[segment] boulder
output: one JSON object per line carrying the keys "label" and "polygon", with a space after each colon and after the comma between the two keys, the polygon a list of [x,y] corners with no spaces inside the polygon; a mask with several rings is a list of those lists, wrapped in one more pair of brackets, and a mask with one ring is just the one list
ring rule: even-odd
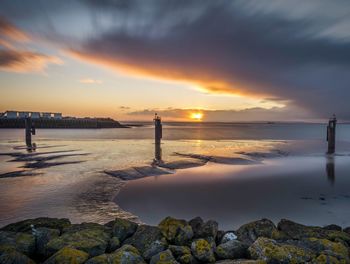
{"label": "boulder", "polygon": [[160,229],[163,235],[169,242],[169,243],[177,245],[186,245],[191,240],[193,236],[193,232],[192,228],[185,220],[177,219],[171,217],[167,217],[161,221],[158,226]]}
{"label": "boulder", "polygon": [[138,226],[139,225],[135,223],[125,219],[117,218],[113,221],[112,228],[113,236],[117,237],[122,243],[126,238],[131,237],[136,231]]}
{"label": "boulder", "polygon": [[310,250],[292,245],[288,244],[279,243],[272,239],[264,237],[260,237],[249,247],[248,251],[253,259],[261,259],[269,263],[305,263],[310,261],[316,257],[316,254]]}
{"label": "boulder", "polygon": [[42,256],[46,255],[45,248],[47,243],[54,238],[57,238],[60,234],[60,230],[43,227],[38,227],[40,228],[35,229],[35,233],[36,249],[36,254]]}
{"label": "boulder", "polygon": [[228,231],[230,232],[226,232],[222,237],[221,240],[221,244],[225,243],[232,240],[236,240],[237,238],[236,234],[232,231]]}
{"label": "boulder", "polygon": [[35,254],[36,244],[35,238],[32,234],[19,232],[17,233],[9,231],[0,231],[0,246],[11,247],[17,251],[18,251],[28,256],[32,256]]}
{"label": "boulder", "polygon": [[149,247],[142,255],[144,259],[149,260],[151,259],[151,257],[161,252],[166,250],[168,246],[167,242],[166,242],[165,238],[160,239],[162,240],[157,240],[152,242]]}
{"label": "boulder", "polygon": [[242,259],[238,259],[236,260],[223,260],[215,262],[217,264],[266,264],[266,261],[262,260],[258,260]]}
{"label": "boulder", "polygon": [[57,252],[44,262],[44,264],[72,264],[70,263],[78,264],[83,263],[88,259],[89,255],[85,252],[75,249],[67,247],[64,247]]}
{"label": "boulder", "polygon": [[341,241],[345,242],[350,245],[350,235],[345,232],[341,231],[329,230],[314,226],[306,226],[290,221],[291,220],[282,219],[278,225],[278,229],[291,239],[300,240],[307,238],[316,238],[325,239],[336,242]]}
{"label": "boulder", "polygon": [[203,262],[210,263],[215,262],[214,249],[214,248],[213,244],[204,239],[197,239],[193,241],[191,245],[191,251],[193,255],[198,261]]}
{"label": "boulder", "polygon": [[257,221],[251,222],[247,224],[242,225],[236,232],[238,239],[239,240],[249,245],[251,245],[257,238],[262,237],[273,238],[274,234],[278,232],[277,228],[276,227],[273,222],[267,219],[262,219]]}
{"label": "boulder", "polygon": [[73,224],[69,226],[64,228],[62,231],[63,234],[68,233],[73,233],[84,230],[99,230],[103,232],[110,233],[111,233],[111,228],[107,227],[107,226],[95,223],[83,222],[85,223],[77,224]]}
{"label": "boulder", "polygon": [[13,247],[9,246],[0,246],[0,263],[3,264],[35,264],[35,262],[25,255],[20,252],[16,251]]}
{"label": "boulder", "polygon": [[248,246],[245,244],[237,240],[231,240],[217,246],[215,252],[218,258],[221,259],[230,259],[243,258],[247,256],[247,252]]}
{"label": "boulder", "polygon": [[333,224],[329,225],[327,225],[323,227],[323,229],[337,231],[342,231],[342,228],[340,226]]}
{"label": "boulder", "polygon": [[55,238],[51,240],[47,243],[45,248],[47,256],[51,255],[63,248],[67,246],[83,251],[89,254],[90,257],[99,255],[105,253],[110,238],[110,234],[105,232],[100,229],[84,229],[73,233],[69,232],[64,233],[62,236]]}
{"label": "boulder", "polygon": [[199,262],[190,254],[185,254],[177,258],[177,261],[182,264],[195,264]]}
{"label": "boulder", "polygon": [[170,250],[169,249],[161,252],[160,252],[152,257],[150,261],[150,264],[176,264],[178,263],[175,259]]}
{"label": "boulder", "polygon": [[218,224],[217,222],[213,220],[209,220],[206,222],[205,222],[199,217],[197,217],[189,221],[189,223],[191,226],[194,234],[194,238],[202,238],[213,237],[215,240],[218,232]]}
{"label": "boulder", "polygon": [[191,254],[191,249],[189,247],[185,246],[169,245],[169,249],[176,258],[183,255],[190,254]]}
{"label": "boulder", "polygon": [[119,239],[116,237],[112,237],[109,241],[106,251],[109,253],[114,251],[118,249],[119,248],[121,244]]}
{"label": "boulder", "polygon": [[161,232],[159,228],[157,227],[150,226],[146,225],[139,225],[136,231],[130,238],[126,239],[123,243],[124,245],[128,244],[133,246],[138,250],[140,251],[141,255],[143,255],[153,246],[154,246],[153,242],[158,240],[158,241],[162,240],[163,237]]}
{"label": "boulder", "polygon": [[347,227],[343,229],[343,233],[344,232],[350,235],[350,227]]}
{"label": "boulder", "polygon": [[109,254],[103,254],[92,258],[87,261],[86,264],[138,264],[146,264],[146,263],[140,255],[139,251],[134,247],[129,245],[124,245],[113,253]]}
{"label": "boulder", "polygon": [[52,229],[57,229],[61,231],[66,227],[70,226],[71,224],[69,220],[65,218],[57,219],[59,218],[39,217],[41,218],[29,219],[18,222],[10,224],[0,229],[0,230],[16,232],[27,232],[31,233],[32,231],[31,225],[33,225],[35,228],[44,227]]}

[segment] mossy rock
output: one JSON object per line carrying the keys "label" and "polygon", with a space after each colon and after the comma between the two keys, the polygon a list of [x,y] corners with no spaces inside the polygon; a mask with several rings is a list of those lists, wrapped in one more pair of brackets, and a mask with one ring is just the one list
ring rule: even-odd
{"label": "mossy rock", "polygon": [[150,249],[153,244],[154,241],[158,240],[160,241],[163,237],[161,232],[159,228],[157,227],[150,226],[146,225],[139,225],[137,228],[136,232],[129,238],[124,241],[123,244],[126,245],[128,244],[133,246],[139,250],[142,255],[149,249]]}
{"label": "mossy rock", "polygon": [[130,245],[124,245],[113,253],[109,254],[103,254],[92,258],[87,261],[86,264],[146,264],[146,263],[140,255],[139,251],[134,247]]}
{"label": "mossy rock", "polygon": [[29,219],[10,224],[0,229],[0,230],[16,232],[27,232],[31,233],[32,229],[31,230],[31,225],[32,225],[36,228],[40,227],[44,227],[53,229],[57,229],[61,231],[66,227],[70,226],[71,224],[69,220],[65,218],[63,218],[57,219],[59,218],[39,217],[41,218]]}
{"label": "mossy rock", "polygon": [[24,254],[28,256],[32,256],[35,254],[36,244],[35,237],[31,234],[19,232],[18,233],[7,231],[0,231],[0,246],[4,246],[11,247]]}
{"label": "mossy rock", "polygon": [[152,257],[150,261],[150,264],[176,264],[178,263],[175,259],[170,250],[169,249],[161,252],[160,252]]}
{"label": "mossy rock", "polygon": [[36,229],[35,230],[36,250],[36,254],[41,256],[45,256],[46,254],[46,244],[51,240],[55,238],[59,237],[60,233],[61,232],[57,229],[52,229],[44,227],[40,227]]}
{"label": "mossy rock", "polygon": [[109,253],[114,251],[118,249],[119,248],[121,244],[119,239],[117,237],[113,237],[109,239],[108,245],[106,251]]}
{"label": "mossy rock", "polygon": [[323,229],[337,231],[342,231],[342,228],[340,226],[333,224],[329,224],[331,225],[327,225],[323,227]]}
{"label": "mossy rock", "polygon": [[196,238],[206,238],[211,237],[215,239],[216,239],[218,231],[218,224],[217,222],[213,220],[209,220],[206,222],[205,222],[199,217],[197,217],[189,221],[190,226],[191,225],[194,235],[193,237]]}
{"label": "mossy rock", "polygon": [[167,217],[161,221],[158,226],[160,229],[163,235],[169,242],[169,243],[177,245],[185,245],[191,240],[193,236],[193,232],[192,228],[185,220],[172,218],[173,217]]}
{"label": "mossy rock", "polygon": [[129,220],[118,218],[116,218],[111,225],[112,227],[113,236],[117,237],[122,243],[126,238],[131,237],[136,231],[138,226],[139,225]]}
{"label": "mossy rock", "polygon": [[323,229],[323,228],[315,226],[306,226],[289,220],[283,219],[278,223],[278,229],[289,237],[290,239],[301,240],[305,238],[315,238],[326,239],[337,242],[342,241],[347,242],[345,243],[350,244],[350,235],[345,232],[341,231]]}
{"label": "mossy rock", "polygon": [[83,251],[89,254],[90,257],[100,255],[104,253],[107,247],[110,238],[110,234],[103,231],[99,229],[85,229],[80,231],[73,233],[68,232],[59,237],[53,239],[47,243],[45,248],[48,256],[67,246]]}
{"label": "mossy rock", "polygon": [[86,252],[72,248],[68,247],[64,247],[57,252],[43,263],[46,264],[73,264],[71,263],[78,264],[83,263],[87,260],[89,256]]}
{"label": "mossy rock", "polygon": [[321,254],[310,263],[319,264],[345,264],[350,263],[343,260],[339,260],[335,257],[324,254]]}
{"label": "mossy rock", "polygon": [[266,261],[262,260],[258,260],[242,259],[239,259],[235,260],[222,260],[214,263],[217,264],[266,264]]}
{"label": "mossy rock", "polygon": [[251,245],[257,238],[262,237],[272,238],[273,234],[276,234],[278,231],[275,225],[271,220],[265,219],[260,219],[262,220],[255,221],[242,225],[236,232],[238,239],[239,240],[246,244]]}
{"label": "mossy rock", "polygon": [[191,251],[194,257],[201,262],[211,263],[216,261],[215,260],[214,249],[213,244],[204,239],[196,239],[198,240],[194,240],[191,245]]}
{"label": "mossy rock", "polygon": [[0,263],[3,264],[35,264],[35,262],[31,259],[22,253],[15,250],[15,248],[11,246],[6,246],[2,245],[1,247],[0,245]]}
{"label": "mossy rock", "polygon": [[176,258],[183,255],[190,254],[191,254],[191,249],[189,247],[185,246],[169,245],[169,249]]}
{"label": "mossy rock", "polygon": [[111,233],[112,232],[111,228],[107,227],[107,226],[95,223],[83,222],[85,223],[77,224],[73,224],[69,226],[64,228],[62,231],[63,234],[68,233],[73,233],[84,230],[99,230],[107,233]]}
{"label": "mossy rock", "polygon": [[157,240],[151,243],[147,250],[142,254],[142,257],[147,260],[151,259],[152,257],[153,256],[161,252],[166,250],[168,247],[168,245],[165,239],[165,238],[160,239],[162,240]]}
{"label": "mossy rock", "polygon": [[217,246],[215,252],[218,258],[221,259],[232,259],[243,258],[247,256],[248,255],[247,251],[248,247],[247,245],[237,240],[231,240],[227,242]]}
{"label": "mossy rock", "polygon": [[261,259],[269,263],[303,263],[308,262],[315,258],[316,254],[310,250],[292,245],[288,244],[278,243],[274,240],[267,238],[263,237],[259,237],[249,248],[248,250],[250,254],[253,259]]}

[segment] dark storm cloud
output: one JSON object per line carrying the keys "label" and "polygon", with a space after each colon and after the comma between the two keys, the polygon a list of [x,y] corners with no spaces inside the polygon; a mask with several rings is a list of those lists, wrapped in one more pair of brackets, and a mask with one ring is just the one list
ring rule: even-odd
{"label": "dark storm cloud", "polygon": [[[46,4],[47,13],[50,18],[60,16],[64,17],[71,13],[82,16],[71,24],[81,23],[85,27],[85,16],[89,16],[94,28],[84,37],[63,46],[79,57],[93,62],[124,69],[136,74],[146,74],[162,78],[186,80],[199,84],[212,92],[232,92],[251,95],[258,95],[262,98],[275,98],[312,111],[315,117],[325,118],[336,112],[341,118],[350,120],[350,109],[346,98],[350,98],[350,35],[348,31],[350,24],[349,14],[350,2],[342,0],[332,1],[283,1],[253,0],[218,1],[198,0],[151,0],[147,1],[133,0],[126,1],[120,0],[80,0],[78,9],[71,1],[55,2],[52,9]],[[61,19],[64,30],[71,31],[70,27]],[[53,33],[47,32],[50,39],[54,39]],[[59,14],[52,15],[54,8]],[[60,36],[55,42],[65,39]],[[67,4],[72,9],[68,13]]]}

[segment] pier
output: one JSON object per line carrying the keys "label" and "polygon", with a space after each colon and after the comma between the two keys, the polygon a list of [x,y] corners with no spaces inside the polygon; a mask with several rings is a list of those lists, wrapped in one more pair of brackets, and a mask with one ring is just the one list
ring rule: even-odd
{"label": "pier", "polygon": [[334,154],[335,152],[335,144],[336,128],[337,120],[335,115],[333,115],[329,120],[327,128],[327,133],[328,149],[327,154]]}

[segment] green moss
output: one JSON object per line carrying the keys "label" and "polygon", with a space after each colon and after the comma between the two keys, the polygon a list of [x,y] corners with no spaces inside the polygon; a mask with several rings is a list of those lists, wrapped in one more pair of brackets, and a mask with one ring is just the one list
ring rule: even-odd
{"label": "green moss", "polygon": [[0,248],[0,263],[12,263],[31,264],[35,264],[33,263],[35,262],[25,255],[17,251],[16,250],[13,246],[5,245],[1,245]]}
{"label": "green moss", "polygon": [[198,239],[194,241],[193,240],[191,247],[192,252],[195,257],[199,260],[205,262],[214,262],[215,260],[215,258],[212,246],[207,240],[203,239]]}
{"label": "green moss", "polygon": [[89,255],[86,253],[82,251],[75,249],[67,247],[64,247],[43,263],[48,264],[78,264],[83,263],[87,260]]}
{"label": "green moss", "polygon": [[192,228],[185,220],[177,219],[170,217],[166,217],[166,218],[162,220],[158,226],[160,229],[164,237],[171,243],[173,243],[177,245],[183,245],[193,237],[193,232]]}

